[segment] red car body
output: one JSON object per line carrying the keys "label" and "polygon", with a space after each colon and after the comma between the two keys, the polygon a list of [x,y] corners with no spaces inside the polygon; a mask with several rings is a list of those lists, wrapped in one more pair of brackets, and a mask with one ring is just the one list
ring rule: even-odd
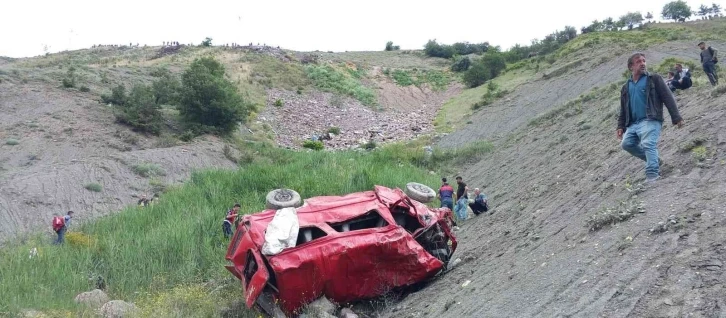
{"label": "red car body", "polygon": [[307,199],[302,207],[297,208],[299,231],[297,245],[274,255],[263,255],[261,251],[267,226],[273,220],[276,210],[267,210],[243,217],[229,246],[226,257],[232,264],[225,267],[242,281],[246,305],[251,308],[255,306],[271,315],[270,303],[276,305],[288,315],[294,315],[306,304],[324,295],[334,302],[342,303],[379,296],[392,288],[403,287],[431,278],[443,270],[456,248],[456,239],[450,229],[452,214],[449,208],[430,208],[419,202],[410,199],[399,189],[375,186],[374,190],[349,194],[344,196],[320,196]]}

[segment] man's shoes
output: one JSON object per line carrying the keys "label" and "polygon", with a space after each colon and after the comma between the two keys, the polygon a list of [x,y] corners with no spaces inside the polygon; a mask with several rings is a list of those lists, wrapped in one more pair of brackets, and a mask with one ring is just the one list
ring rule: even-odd
{"label": "man's shoes", "polygon": [[660,179],[660,176],[657,176],[653,177],[647,177],[645,181],[646,181],[647,184],[651,184]]}

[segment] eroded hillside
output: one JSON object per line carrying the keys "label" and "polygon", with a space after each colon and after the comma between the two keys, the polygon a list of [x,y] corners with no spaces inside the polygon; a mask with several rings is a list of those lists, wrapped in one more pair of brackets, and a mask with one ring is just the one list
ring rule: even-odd
{"label": "eroded hillside", "polygon": [[[23,59],[0,59],[0,185],[0,218],[5,220],[0,226],[0,241],[19,234],[39,230],[50,231],[48,223],[53,214],[74,210],[79,221],[87,221],[136,202],[141,195],[151,196],[186,180],[194,169],[217,167],[234,169],[246,156],[240,141],[268,142],[301,150],[303,141],[334,129],[336,133],[326,146],[331,149],[358,147],[371,141],[379,143],[405,139],[432,131],[431,120],[444,100],[456,94],[461,88],[445,69],[446,63],[444,59],[424,58],[417,52],[301,53],[266,47],[237,48],[217,47],[102,47]],[[102,93],[107,95],[114,86],[123,85],[128,89],[135,83],[151,83],[162,69],[179,75],[196,57],[213,56],[225,65],[228,79],[232,80],[247,102],[254,105],[255,111],[234,136],[224,139],[207,135],[188,140],[174,105],[163,105],[164,129],[159,136],[140,134],[114,121],[113,106],[100,103]],[[382,73],[383,68],[417,75],[411,69],[437,75],[439,81],[406,86],[397,84],[393,78]],[[65,89],[61,83],[72,73],[75,79],[75,87]],[[319,78],[311,78],[310,68],[324,75]]]}
{"label": "eroded hillside", "polygon": [[[461,261],[452,271],[423,290],[410,295],[388,312],[390,317],[718,317],[724,316],[723,264],[726,260],[726,198],[722,194],[726,188],[725,150],[726,92],[723,85],[712,89],[698,63],[697,37],[687,35],[699,22],[690,25],[684,35],[687,39],[652,45],[646,48],[600,45],[574,50],[550,68],[544,70],[503,98],[473,114],[468,125],[442,139],[439,146],[448,147],[482,139],[495,140],[495,150],[459,170],[471,188],[480,186],[490,199],[494,214],[480,216],[464,222],[459,235],[462,242],[457,256]],[[665,161],[661,180],[650,186],[644,186],[643,163],[623,151],[615,134],[620,89],[628,57],[637,49],[645,52],[651,71],[667,69],[672,65],[660,65],[668,57],[694,65],[695,87],[675,94],[686,125],[676,130],[667,114],[659,145],[660,154]],[[721,20],[713,34],[724,34],[724,26]],[[724,41],[710,41],[714,47],[724,47]]]}

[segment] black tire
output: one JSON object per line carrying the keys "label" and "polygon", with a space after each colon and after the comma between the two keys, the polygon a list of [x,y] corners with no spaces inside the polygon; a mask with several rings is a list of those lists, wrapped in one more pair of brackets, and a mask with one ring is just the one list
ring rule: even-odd
{"label": "black tire", "polygon": [[274,210],[290,207],[299,207],[302,201],[300,195],[296,191],[289,189],[276,189],[269,192],[266,197],[266,208],[269,209],[276,209]]}
{"label": "black tire", "polygon": [[418,183],[414,182],[410,182],[406,184],[405,193],[408,196],[412,199],[422,203],[428,203],[432,201],[436,196],[436,192],[431,188],[423,184]]}

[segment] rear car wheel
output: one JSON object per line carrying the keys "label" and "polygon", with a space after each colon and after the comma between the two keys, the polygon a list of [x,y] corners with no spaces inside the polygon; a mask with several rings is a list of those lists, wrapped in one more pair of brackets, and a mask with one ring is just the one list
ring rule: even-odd
{"label": "rear car wheel", "polygon": [[279,209],[291,207],[299,207],[301,204],[301,198],[299,194],[295,191],[290,189],[276,189],[269,192],[266,197],[266,209]]}
{"label": "rear car wheel", "polygon": [[428,203],[432,201],[436,196],[436,192],[431,188],[423,184],[414,182],[410,182],[406,184],[405,193],[408,196],[412,199],[422,203]]}

